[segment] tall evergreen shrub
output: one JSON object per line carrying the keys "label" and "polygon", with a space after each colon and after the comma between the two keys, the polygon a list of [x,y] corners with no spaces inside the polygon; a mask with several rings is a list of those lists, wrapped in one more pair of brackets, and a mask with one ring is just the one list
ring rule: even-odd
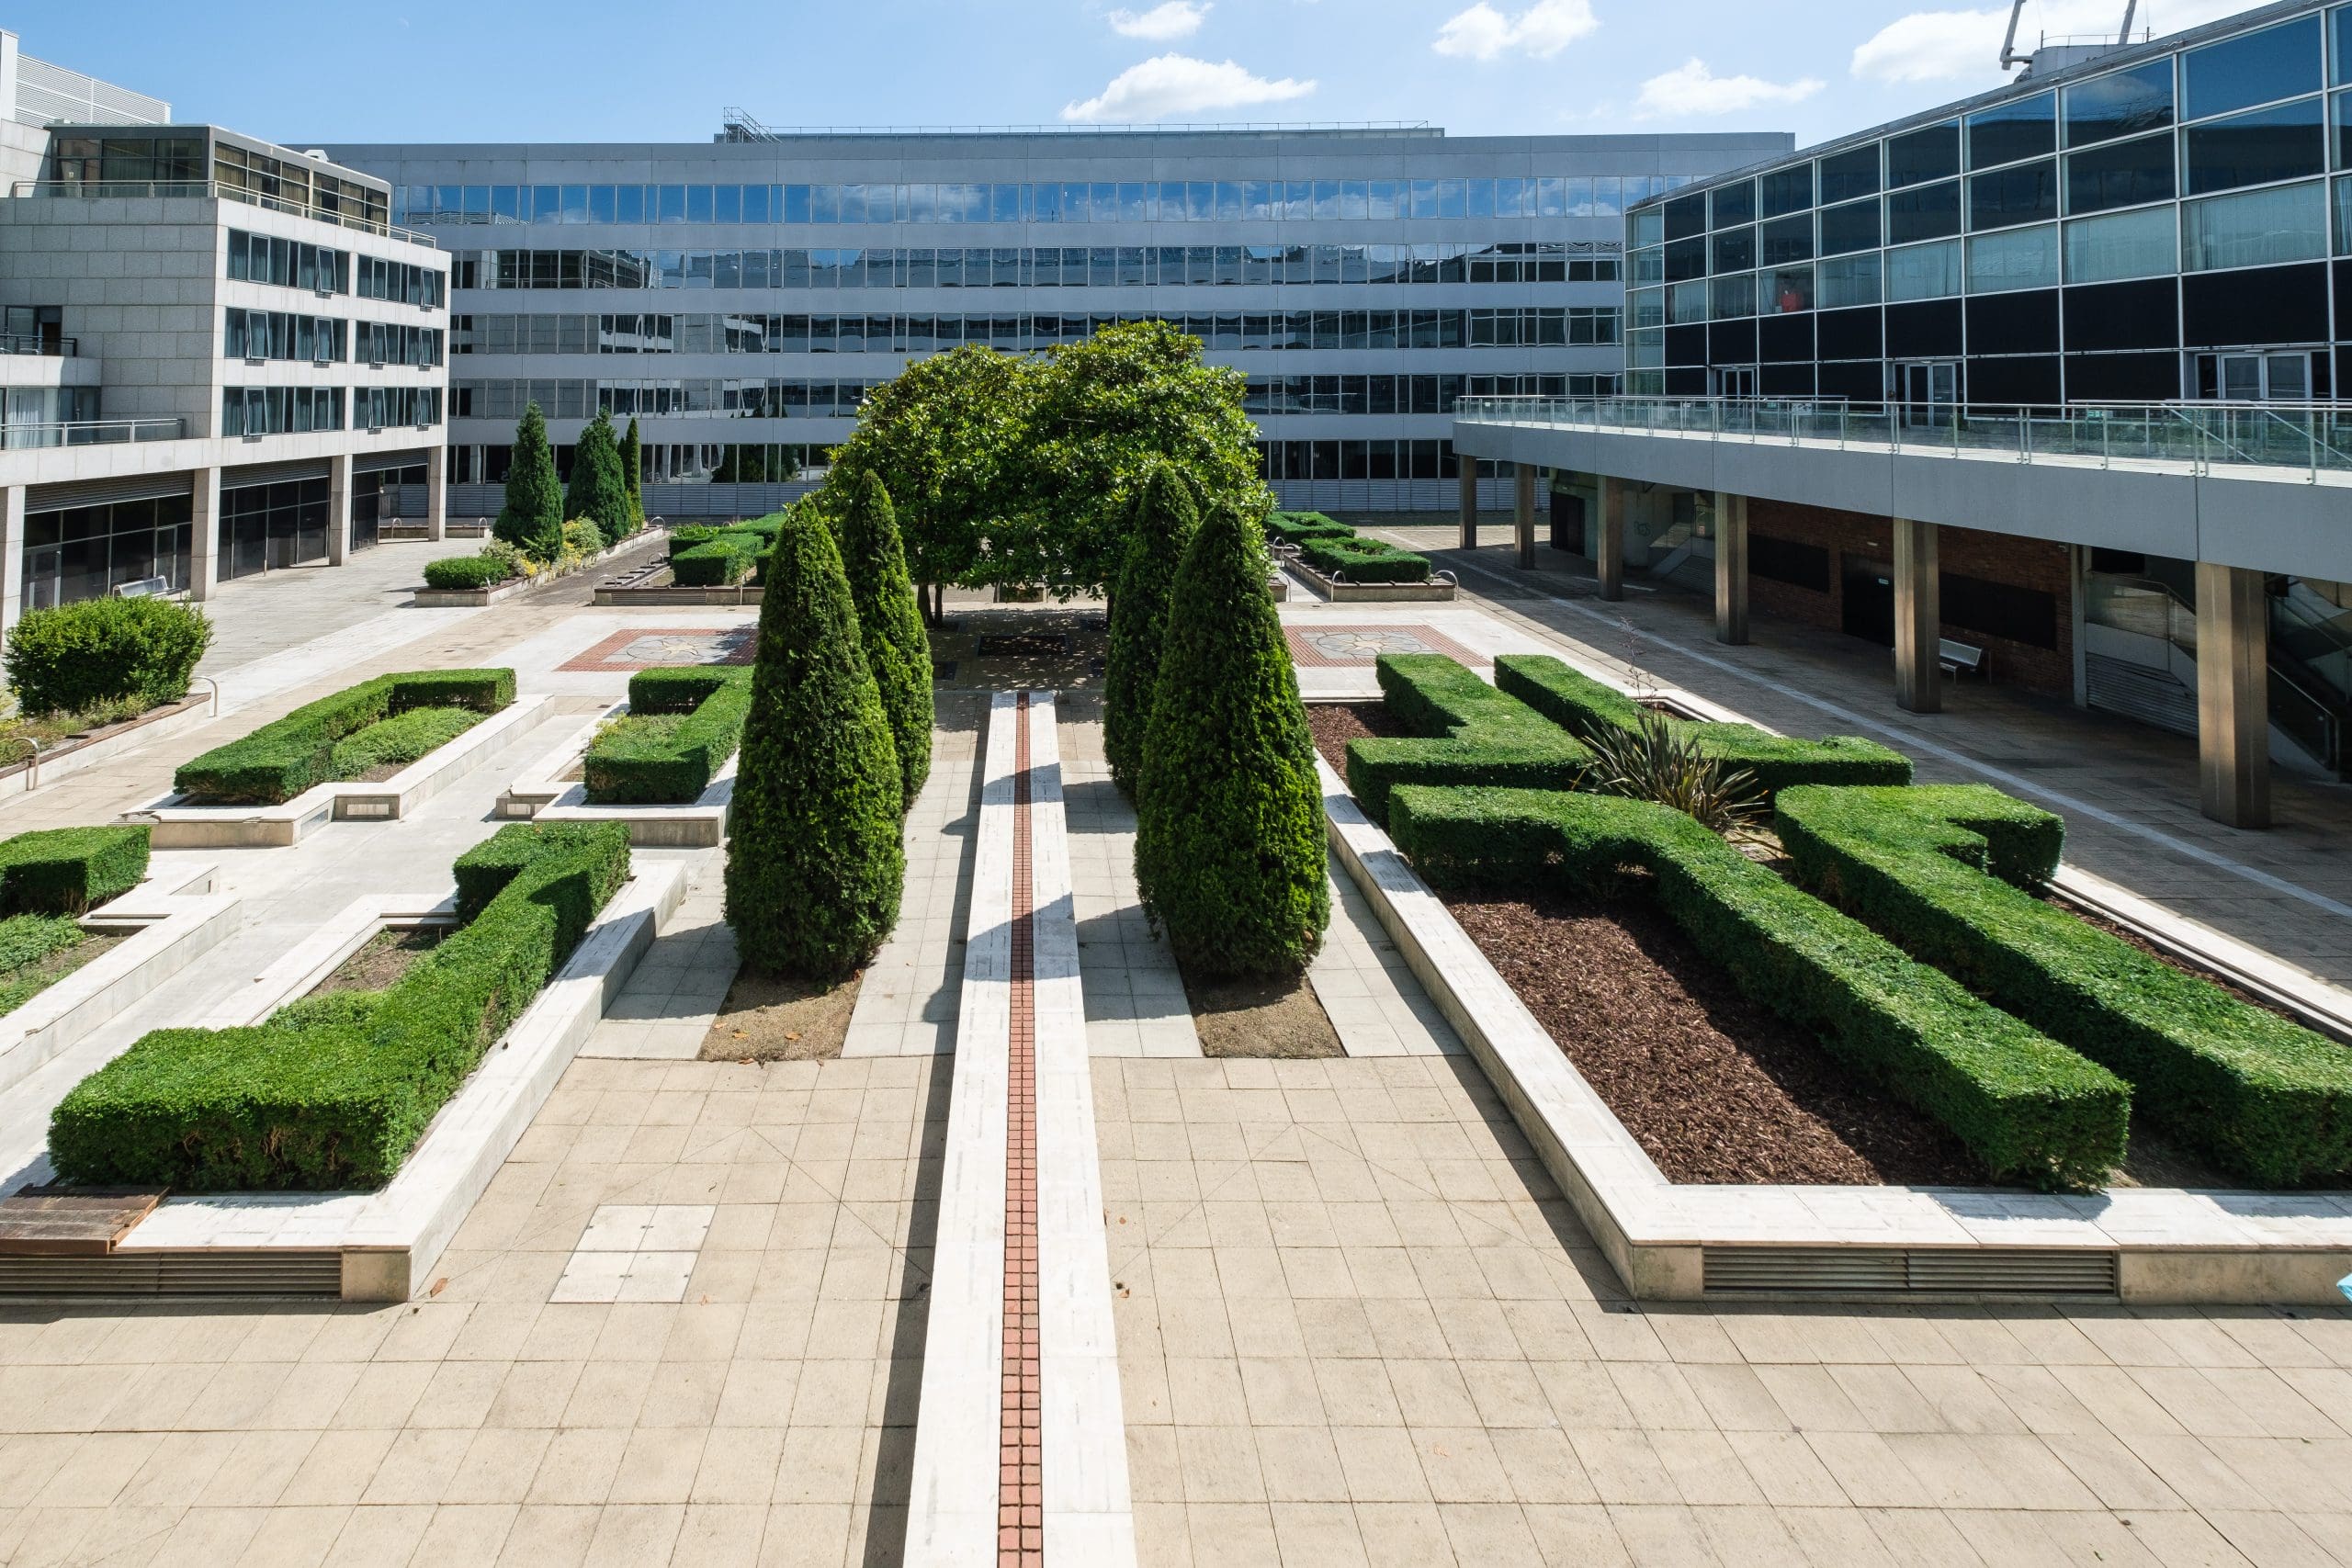
{"label": "tall evergreen shrub", "polygon": [[1260,528],[1232,506],[1219,506],[1200,525],[1182,558],[1172,586],[1160,656],[1159,679],[1138,779],[1136,873],[1146,908],[1165,930],[1181,963],[1200,975],[1216,976],[1297,973],[1316,953],[1329,916],[1321,800],[1314,750],[1290,658],[1270,592]]}
{"label": "tall evergreen shrub", "polygon": [[869,959],[896,922],[903,881],[900,772],[882,699],[864,652],[850,589],[833,537],[820,522],[796,510],[787,516],[766,567],[751,712],[741,746],[726,875],[726,913],[744,963],[755,971],[821,979],[840,977]]}
{"label": "tall evergreen shrub", "polygon": [[493,526],[494,536],[537,561],[553,560],[561,551],[562,496],[542,412],[535,402],[527,406],[517,426],[502,511]]}
{"label": "tall evergreen shrub", "polygon": [[645,518],[641,496],[642,452],[639,427],[637,416],[631,416],[622,446],[624,477],[629,499],[632,531],[644,525]]}
{"label": "tall evergreen shrub", "polygon": [[564,515],[569,518],[594,521],[607,548],[633,532],[633,515],[619,448],[608,412],[600,409],[575,446],[570,485],[564,498]]}
{"label": "tall evergreen shrub", "polygon": [[1158,464],[1146,475],[1111,602],[1104,698],[1104,746],[1114,783],[1132,798],[1136,793],[1159,677],[1170,588],[1185,548],[1197,526],[1197,513],[1188,483],[1172,465]]}
{"label": "tall evergreen shrub", "polygon": [[906,563],[892,502],[879,476],[865,471],[851,476],[833,521],[867,660],[888,718],[900,769],[904,806],[910,808],[928,776],[933,720],[933,697],[930,647]]}

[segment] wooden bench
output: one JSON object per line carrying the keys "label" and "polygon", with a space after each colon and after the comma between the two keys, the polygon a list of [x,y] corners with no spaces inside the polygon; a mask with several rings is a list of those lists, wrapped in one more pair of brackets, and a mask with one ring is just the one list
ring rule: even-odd
{"label": "wooden bench", "polygon": [[1955,678],[1964,674],[1984,675],[1984,650],[1981,648],[1958,642],[1946,638],[1939,638],[1939,662],[1943,672]]}

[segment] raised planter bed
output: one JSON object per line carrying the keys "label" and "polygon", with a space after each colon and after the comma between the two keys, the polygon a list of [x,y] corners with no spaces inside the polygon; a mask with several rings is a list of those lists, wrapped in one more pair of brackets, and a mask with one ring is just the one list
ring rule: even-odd
{"label": "raised planter bed", "polygon": [[1336,604],[1451,602],[1455,596],[1455,584],[1451,580],[1438,577],[1425,582],[1355,583],[1333,580],[1295,558],[1283,562],[1284,570],[1324,601]]}
{"label": "raised planter bed", "polygon": [[657,525],[650,525],[585,560],[571,570],[553,577],[544,574],[529,578],[514,578],[481,590],[435,589],[422,585],[414,590],[413,603],[416,607],[483,607],[512,598],[527,590],[590,571],[643,546],[664,531]]}
{"label": "raised planter bed", "polygon": [[634,847],[707,848],[724,843],[730,815],[737,760],[731,755],[694,801],[677,804],[601,804],[591,802],[580,770],[590,745],[605,724],[630,712],[625,701],[586,723],[540,757],[501,795],[496,814],[505,819],[534,819],[545,822],[619,822],[627,825]]}
{"label": "raised planter bed", "polygon": [[689,587],[665,581],[644,584],[601,583],[594,592],[594,603],[597,607],[757,606],[763,602],[763,590],[756,584],[743,583],[724,586]]}
{"label": "raised planter bed", "polygon": [[213,717],[218,708],[218,685],[208,677],[199,677],[203,688],[176,703],[161,705],[131,718],[74,736],[36,757],[0,767],[0,798],[31,792],[92,765],[197,727]]}

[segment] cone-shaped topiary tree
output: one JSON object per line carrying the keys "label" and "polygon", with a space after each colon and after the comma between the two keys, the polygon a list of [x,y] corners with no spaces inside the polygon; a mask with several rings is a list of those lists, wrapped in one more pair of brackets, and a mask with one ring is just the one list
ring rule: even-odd
{"label": "cone-shaped topiary tree", "polygon": [[567,519],[587,519],[596,525],[607,548],[632,532],[632,516],[618,444],[607,412],[600,409],[575,446],[570,482],[564,497],[564,513]]}
{"label": "cone-shaped topiary tree", "polygon": [[1170,587],[1186,546],[1197,526],[1197,513],[1189,486],[1173,465],[1155,464],[1143,480],[1125,556],[1111,599],[1104,697],[1104,748],[1115,784],[1132,798],[1136,793],[1158,683]]}
{"label": "cone-shaped topiary tree", "polygon": [[910,809],[928,775],[933,719],[933,697],[930,647],[906,564],[892,502],[880,479],[869,471],[848,475],[845,494],[837,498],[831,513],[866,655],[889,720],[900,767],[904,805]]}
{"label": "cone-shaped topiary tree", "polygon": [[624,477],[629,499],[632,531],[644,525],[645,520],[641,493],[642,468],[642,449],[638,419],[632,414],[622,446]]}
{"label": "cone-shaped topiary tree", "polygon": [[882,700],[864,653],[849,586],[834,540],[820,521],[790,512],[766,564],[752,705],[741,742],[725,878],[726,915],[744,963],[755,971],[823,980],[841,977],[869,959],[896,923],[904,874],[899,768]]}
{"label": "cone-shaped topiary tree", "polygon": [[1329,915],[1321,799],[1313,748],[1291,660],[1270,592],[1261,528],[1234,507],[1219,506],[1203,521],[1184,552],[1171,589],[1160,657],[1159,679],[1138,778],[1136,874],[1146,908],[1165,930],[1180,963],[1204,976],[1295,974],[1317,949]]}
{"label": "cone-shaped topiary tree", "polygon": [[503,510],[493,525],[494,536],[537,560],[551,560],[561,551],[562,496],[541,411],[535,402],[527,406],[518,424],[506,479]]}

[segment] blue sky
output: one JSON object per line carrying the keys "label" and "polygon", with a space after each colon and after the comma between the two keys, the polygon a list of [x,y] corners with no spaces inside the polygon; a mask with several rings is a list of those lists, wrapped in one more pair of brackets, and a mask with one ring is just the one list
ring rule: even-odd
{"label": "blue sky", "polygon": [[[2005,0],[1914,8],[1894,0],[865,0],[821,5],[700,0],[684,7],[594,0],[378,0],[345,6],[247,0],[229,13],[200,6],[111,6],[43,0],[16,6],[6,20],[28,53],[172,100],[178,115],[287,141],[707,140],[730,104],[774,126],[1006,125],[1085,121],[1428,120],[1462,134],[1587,132],[1634,130],[1790,130],[1808,142],[1996,85]],[[2030,0],[2020,38],[2114,31],[2123,0]],[[2252,7],[2239,0],[2142,0],[2137,22],[2162,34]]]}

